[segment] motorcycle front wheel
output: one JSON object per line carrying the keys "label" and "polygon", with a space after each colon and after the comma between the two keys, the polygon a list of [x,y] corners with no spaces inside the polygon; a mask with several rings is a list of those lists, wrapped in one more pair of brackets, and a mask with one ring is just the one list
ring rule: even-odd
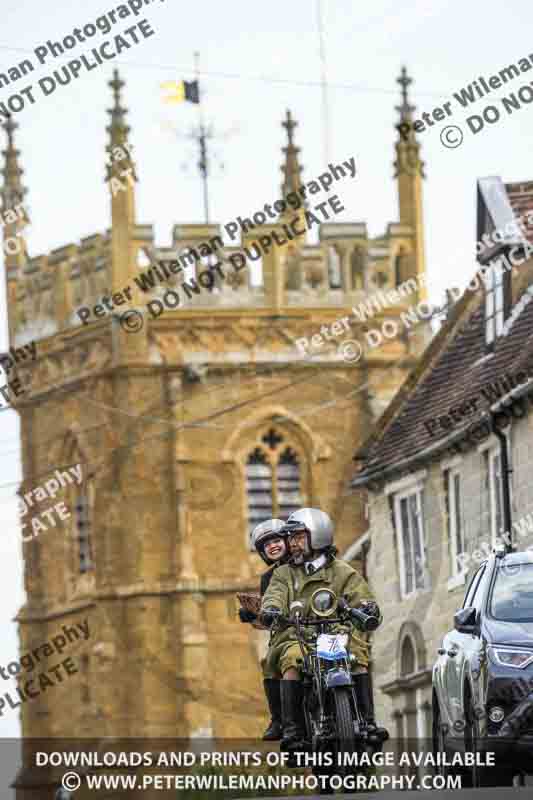
{"label": "motorcycle front wheel", "polygon": [[354,728],[354,721],[351,703],[350,702],[350,691],[347,689],[338,689],[333,692],[336,728],[338,743],[338,753],[353,753],[356,748],[356,744]]}

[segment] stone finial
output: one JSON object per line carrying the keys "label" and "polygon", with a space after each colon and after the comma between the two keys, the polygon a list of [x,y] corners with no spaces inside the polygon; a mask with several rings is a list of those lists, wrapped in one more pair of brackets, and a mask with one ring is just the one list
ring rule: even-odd
{"label": "stone finial", "polygon": [[395,108],[400,114],[400,122],[396,127],[398,131],[398,139],[396,143],[397,158],[394,163],[395,171],[394,177],[398,177],[402,174],[407,174],[413,176],[419,174],[424,178],[424,163],[420,157],[420,145],[416,138],[413,126],[413,113],[416,107],[409,102],[408,87],[413,83],[413,79],[408,76],[407,70],[404,65],[397,80],[401,87],[401,105]]}
{"label": "stone finial", "polygon": [[402,66],[400,78],[399,76],[396,82],[400,84],[402,93],[402,101],[401,105],[395,108],[400,112],[401,120],[403,122],[411,119],[412,112],[415,110],[415,106],[409,104],[407,90],[409,85],[413,83],[413,79],[409,77],[405,66]]}
{"label": "stone finial", "polygon": [[125,121],[125,115],[129,112],[121,104],[121,90],[126,83],[120,78],[118,70],[114,68],[113,78],[108,84],[113,91],[113,108],[107,110],[111,117],[111,124],[107,129],[111,136],[111,145],[120,145],[125,141],[130,130]]}
{"label": "stone finial", "polygon": [[287,146],[282,148],[285,158],[285,162],[281,169],[284,176],[284,180],[282,186],[282,193],[284,196],[290,192],[297,192],[301,187],[301,180],[300,175],[302,168],[298,162],[298,154],[301,150],[294,145],[293,136],[294,129],[298,124],[292,117],[290,110],[286,111],[286,118],[281,124],[286,129],[288,142]]}
{"label": "stone finial", "polygon": [[2,127],[7,135],[7,148],[2,151],[4,156],[4,166],[2,170],[3,180],[3,185],[0,191],[4,211],[11,209],[17,204],[22,202],[24,197],[27,193],[27,189],[22,184],[22,177],[24,170],[19,166],[18,159],[20,152],[15,146],[14,141],[14,132],[19,126],[10,115],[6,121],[2,123]]}
{"label": "stone finial", "polygon": [[106,147],[109,157],[106,172],[106,180],[115,179],[116,186],[120,186],[120,177],[124,168],[130,168],[134,181],[138,180],[133,160],[130,154],[131,148],[127,147],[130,128],[126,123],[125,117],[128,112],[122,104],[121,90],[125,86],[125,82],[120,78],[118,70],[114,68],[112,81],[107,82],[113,93],[113,107],[107,110],[111,118],[111,123],[106,129],[110,136],[110,142]]}

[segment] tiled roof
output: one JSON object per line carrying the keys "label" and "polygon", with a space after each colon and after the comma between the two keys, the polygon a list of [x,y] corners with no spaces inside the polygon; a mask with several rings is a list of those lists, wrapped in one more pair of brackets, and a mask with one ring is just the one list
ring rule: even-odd
{"label": "tiled roof", "polygon": [[[444,348],[426,373],[375,442],[371,443],[366,451],[355,457],[362,461],[362,474],[388,467],[447,437],[451,431],[439,427],[432,437],[423,423],[440,415],[448,415],[450,409],[473,397],[479,397],[478,411],[454,426],[458,429],[468,422],[475,422],[491,404],[481,395],[481,389],[507,375],[513,376],[522,371],[533,377],[533,301],[528,303],[513,323],[507,335],[498,338],[492,355],[487,355],[485,348],[484,293],[479,291],[479,301]],[[533,211],[533,183],[519,186],[529,186]]]}

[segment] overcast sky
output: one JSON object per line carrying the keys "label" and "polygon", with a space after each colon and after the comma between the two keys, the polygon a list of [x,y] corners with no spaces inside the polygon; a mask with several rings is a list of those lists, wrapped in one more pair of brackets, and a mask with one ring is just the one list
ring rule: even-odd
{"label": "overcast sky", "polygon": [[[310,180],[325,169],[319,41],[315,0],[270,0],[267,6],[232,0],[223,4],[212,2],[176,3],[169,0],[148,5],[136,20],[148,19],[156,34],[89,73],[83,69],[76,81],[45,98],[36,84],[66,61],[52,57],[27,77],[0,90],[0,104],[26,85],[34,84],[36,103],[17,114],[17,141],[25,174],[32,225],[27,236],[31,255],[38,255],[110,226],[110,198],[103,178],[111,96],[107,81],[117,64],[127,84],[124,91],[139,182],[136,190],[138,223],[154,223],[158,245],[168,246],[174,222],[202,222],[202,194],[195,168],[197,155],[186,135],[197,118],[196,106],[162,104],[160,82],[193,78],[193,52],[199,49],[207,118],[215,124],[214,175],[211,184],[212,219],[222,222],[253,212],[279,197],[281,154],[285,133],[279,125],[288,107],[299,123],[294,137],[302,149],[303,180]],[[346,211],[336,221],[366,221],[371,236],[383,232],[388,222],[397,220],[397,193],[392,168],[399,90],[395,81],[404,63],[415,81],[410,91],[419,115],[445,102],[479,76],[487,78],[530,54],[533,7],[522,0],[501,3],[376,0],[368,4],[347,0],[323,0],[323,16],[330,116],[330,159],[336,163],[355,156],[358,176],[337,185]],[[424,184],[425,240],[431,299],[439,301],[446,286],[466,284],[474,269],[476,179],[499,174],[506,182],[533,178],[533,107],[526,106],[473,135],[464,123],[467,116],[528,83],[533,70],[464,111],[453,101],[453,123],[463,128],[465,140],[459,149],[444,149],[438,137],[444,122],[420,135],[427,178]],[[23,601],[21,551],[14,495],[20,475],[17,414],[9,410],[0,414],[0,512],[3,534],[0,546],[0,584],[3,592],[1,665],[18,656],[18,642],[12,618]],[[37,65],[34,49],[50,40],[57,41],[120,4],[93,0],[87,5],[58,0],[44,5],[36,0],[3,0],[0,39],[0,73],[29,57]],[[69,61],[135,23],[132,16],[67,53]],[[8,710],[0,720],[0,736],[17,735],[17,712]],[[0,350],[7,348],[4,296],[0,310],[4,321]]]}

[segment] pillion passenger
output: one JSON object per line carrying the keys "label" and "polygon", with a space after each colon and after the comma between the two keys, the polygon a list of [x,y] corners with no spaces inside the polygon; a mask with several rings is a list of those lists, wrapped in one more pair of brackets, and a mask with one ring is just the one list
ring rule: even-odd
{"label": "pillion passenger", "polygon": [[[281,519],[270,519],[256,526],[253,530],[251,536],[251,543],[256,551],[269,568],[261,577],[260,584],[261,598],[267,590],[274,572],[281,564],[287,562],[288,552],[286,538],[287,534],[283,531],[284,523]],[[275,741],[281,739],[281,713],[280,682],[279,677],[275,676],[267,666],[262,663],[264,689],[271,715],[271,720],[263,735],[263,740]],[[239,616],[242,622],[254,622],[258,619],[258,615],[251,611],[241,608],[239,612]]]}

